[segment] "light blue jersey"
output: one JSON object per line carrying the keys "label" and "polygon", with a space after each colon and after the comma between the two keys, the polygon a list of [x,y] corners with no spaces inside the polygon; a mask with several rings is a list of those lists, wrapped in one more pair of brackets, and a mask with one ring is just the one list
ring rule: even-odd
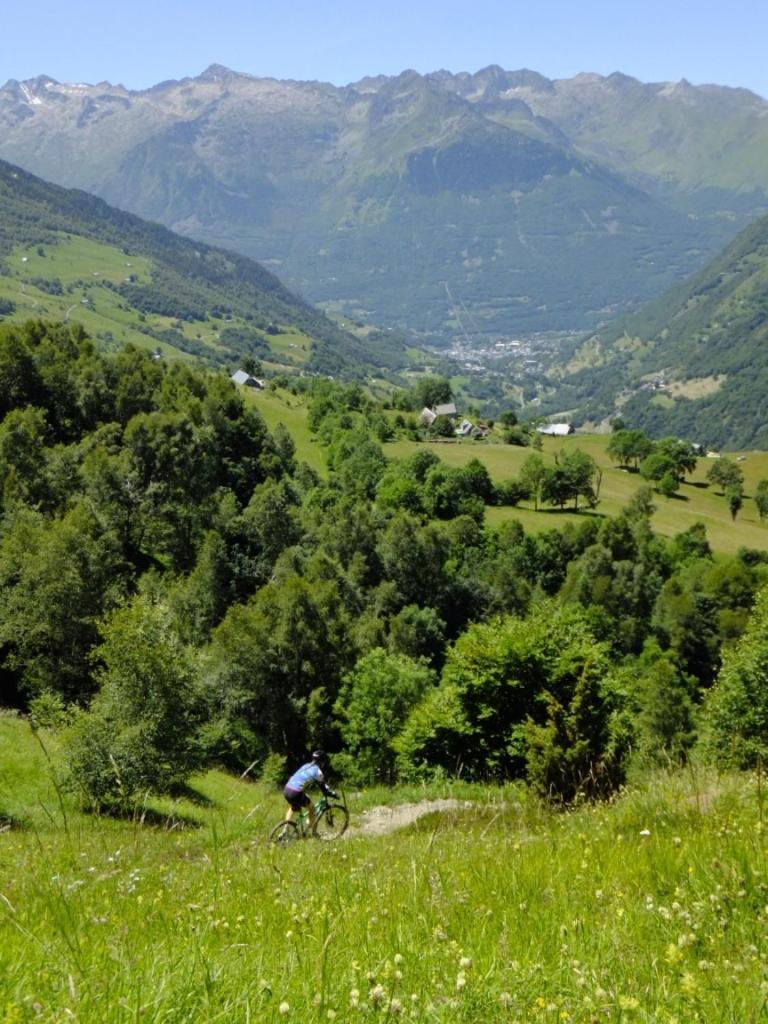
{"label": "light blue jersey", "polygon": [[286,784],[286,788],[296,792],[304,792],[308,787],[314,783],[322,784],[325,778],[317,764],[313,762],[309,762],[300,767],[290,778]]}

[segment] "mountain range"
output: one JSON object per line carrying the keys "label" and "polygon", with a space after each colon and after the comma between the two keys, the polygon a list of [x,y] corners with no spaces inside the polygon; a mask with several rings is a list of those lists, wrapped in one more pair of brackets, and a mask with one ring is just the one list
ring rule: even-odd
{"label": "mountain range", "polygon": [[749,91],[686,83],[646,84],[619,74],[552,81],[534,72],[489,67],[478,73],[380,76],[345,86],[258,78],[214,65],[198,76],[135,91],[107,83],[66,85],[44,76],[27,82],[8,81],[0,90],[0,156],[62,185],[87,189],[117,205],[188,236],[256,258],[310,301],[356,319],[407,328],[437,342],[449,336],[586,329],[639,305],[702,266],[749,221],[768,209],[768,103]]}

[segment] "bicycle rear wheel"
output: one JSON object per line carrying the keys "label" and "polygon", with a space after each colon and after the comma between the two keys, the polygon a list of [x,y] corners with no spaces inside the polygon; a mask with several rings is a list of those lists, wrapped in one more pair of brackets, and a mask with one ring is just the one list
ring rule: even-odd
{"label": "bicycle rear wheel", "polygon": [[315,834],[320,838],[326,840],[332,840],[340,837],[346,830],[349,818],[347,808],[339,804],[328,804],[318,816]]}
{"label": "bicycle rear wheel", "polygon": [[299,829],[295,821],[281,821],[271,832],[269,838],[270,844],[282,847],[290,845],[297,841],[300,837]]}

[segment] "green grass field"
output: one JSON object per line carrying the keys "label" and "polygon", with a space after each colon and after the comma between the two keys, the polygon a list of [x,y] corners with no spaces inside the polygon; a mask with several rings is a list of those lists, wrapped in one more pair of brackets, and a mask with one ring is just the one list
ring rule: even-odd
{"label": "green grass field", "polygon": [[[185,800],[150,800],[130,821],[85,816],[52,783],[52,767],[23,720],[0,716],[0,816],[15,823],[0,835],[0,1022],[119,1022],[409,1020],[432,1022],[646,1022],[656,1024],[764,1021],[768,988],[768,885],[762,779],[714,778],[702,773],[654,777],[611,803],[564,813],[548,812],[519,787],[487,788],[459,784],[350,794],[351,834],[336,843],[305,842],[281,851],[270,848],[264,838],[285,807],[278,791],[213,772],[195,778]],[[371,806],[439,797],[459,798],[460,808],[428,815],[406,828],[370,836],[354,832]],[[48,735],[43,739],[55,766],[57,741]]]}
{"label": "green grass field", "polygon": [[[7,261],[12,274],[0,274],[0,299],[10,299],[16,306],[15,312],[7,320],[18,322],[33,318],[79,322],[92,337],[111,336],[114,346],[129,342],[148,349],[159,348],[167,357],[187,360],[195,358],[175,346],[148,336],[138,329],[142,324],[156,331],[179,329],[187,340],[201,343],[214,353],[221,350],[220,334],[226,327],[249,328],[246,322],[237,318],[181,322],[169,317],[147,314],[142,321],[138,310],[130,306],[126,299],[100,283],[120,284],[133,275],[139,284],[151,282],[153,265],[150,259],[140,256],[128,256],[118,248],[78,236],[59,233],[55,244],[16,248]],[[275,369],[291,369],[307,360],[312,340],[300,333],[285,333],[268,338],[275,360],[269,365]],[[64,290],[63,295],[54,295],[32,283],[42,279],[48,281],[59,279]]]}
{"label": "green grass field", "polygon": [[[768,452],[745,452],[741,464],[745,476],[746,500],[734,523],[725,498],[706,482],[706,473],[713,463],[713,459],[699,458],[697,469],[683,485],[678,495],[671,498],[655,495],[654,530],[665,536],[673,536],[697,522],[704,523],[712,550],[722,554],[734,554],[742,547],[761,549],[768,547],[768,525],[760,522],[755,505],[750,496],[761,479],[768,479]],[[572,435],[565,438],[544,438],[542,453],[551,461],[557,451],[578,449],[590,453],[603,471],[599,504],[595,510],[559,511],[548,507],[534,511],[532,504],[525,502],[518,507],[486,508],[486,520],[494,526],[510,518],[519,520],[526,530],[534,532],[560,526],[569,521],[578,522],[589,516],[615,516],[645,482],[636,474],[614,466],[605,452],[609,438],[604,435]],[[494,482],[499,483],[516,475],[533,450],[499,443],[473,441],[420,443],[401,440],[384,445],[385,454],[391,458],[405,458],[420,448],[427,447],[449,466],[460,467],[476,457],[486,466]],[[322,449],[313,438],[306,424],[306,405],[302,398],[285,391],[251,392],[245,389],[271,429],[282,421],[295,439],[297,456],[325,475],[326,469]]]}
{"label": "green grass field", "polygon": [[294,396],[288,391],[283,389],[258,391],[248,388],[241,388],[242,392],[248,401],[252,402],[262,415],[267,426],[272,431],[280,422],[287,428],[293,439],[296,446],[296,455],[299,460],[305,462],[323,476],[327,475],[327,468],[322,449],[310,431],[307,422],[306,405],[301,397]]}

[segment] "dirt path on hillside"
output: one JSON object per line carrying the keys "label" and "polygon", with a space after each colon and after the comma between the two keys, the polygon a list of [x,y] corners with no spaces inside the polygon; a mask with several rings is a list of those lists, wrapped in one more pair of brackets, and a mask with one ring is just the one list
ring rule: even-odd
{"label": "dirt path on hillside", "polygon": [[363,835],[368,836],[384,836],[409,825],[426,815],[435,812],[445,812],[470,808],[472,802],[453,799],[437,799],[396,805],[391,807],[381,806],[373,808],[360,815],[359,822],[348,830],[346,835],[351,837]]}

